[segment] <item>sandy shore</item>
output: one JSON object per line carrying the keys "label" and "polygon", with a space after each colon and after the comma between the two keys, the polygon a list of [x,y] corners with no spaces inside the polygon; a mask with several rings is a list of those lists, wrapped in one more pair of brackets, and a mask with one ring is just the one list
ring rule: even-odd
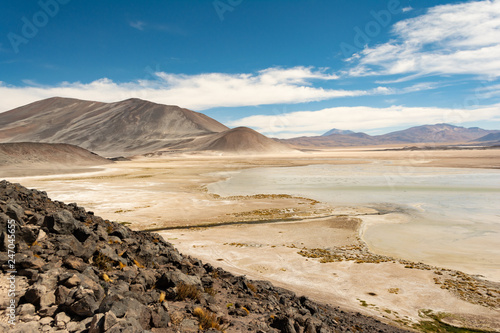
{"label": "sandy shore", "polygon": [[[468,302],[435,281],[445,274],[450,278],[453,274],[440,269],[400,262],[386,258],[375,257],[381,263],[369,263],[370,255],[366,253],[357,253],[357,260],[346,260],[345,252],[338,255],[345,260],[334,262],[321,262],[321,258],[313,258],[299,254],[300,250],[318,248],[322,249],[341,248],[351,250],[362,246],[358,237],[358,220],[347,217],[339,217],[260,225],[239,225],[210,228],[195,228],[188,230],[174,230],[162,232],[162,236],[177,247],[181,252],[192,255],[210,263],[236,273],[243,274],[250,278],[271,280],[275,284],[309,296],[318,301],[356,311],[382,319],[409,325],[422,319],[420,315],[422,309],[431,309],[437,313],[453,314],[456,319],[465,315],[472,316],[487,327],[494,327],[500,330],[500,322],[494,323],[494,318],[499,318],[498,301],[495,309]],[[460,324],[464,325],[469,321],[466,319]]]}
{"label": "sandy shore", "polygon": [[[365,313],[385,320],[409,323],[421,320],[419,313],[424,309],[430,309],[436,313],[455,314],[454,322],[463,325],[471,322],[470,315],[476,319],[476,327],[483,325],[500,330],[500,323],[493,321],[500,316],[499,304],[500,292],[497,285],[465,284],[464,278],[454,272],[405,263],[390,259],[368,264],[363,242],[358,238],[363,231],[357,218],[368,215],[372,224],[378,219],[375,211],[366,208],[346,206],[333,208],[317,201],[285,195],[262,195],[222,198],[207,192],[206,185],[230,177],[231,173],[245,168],[312,165],[310,164],[359,164],[376,162],[400,166],[405,171],[421,166],[500,168],[500,151],[378,151],[362,149],[347,149],[331,151],[281,156],[240,157],[181,155],[161,158],[142,158],[127,162],[119,162],[105,169],[96,168],[95,172],[71,174],[71,169],[60,175],[30,176],[28,171],[21,177],[6,170],[0,170],[0,175],[8,180],[45,191],[55,200],[77,203],[105,218],[127,224],[134,229],[158,229],[179,226],[211,225],[223,222],[294,220],[280,223],[237,225],[165,231],[161,234],[182,251],[235,273],[244,274],[251,278],[264,279],[326,303]],[[322,257],[315,258],[307,251],[317,248],[338,251],[344,257],[353,251],[363,260],[348,260],[321,263]],[[484,292],[484,297],[469,297],[473,293]],[[478,304],[486,299],[494,300],[486,306]],[[304,249],[309,257],[297,253]],[[356,246],[362,250],[349,249]],[[467,294],[461,297],[460,292]]]}

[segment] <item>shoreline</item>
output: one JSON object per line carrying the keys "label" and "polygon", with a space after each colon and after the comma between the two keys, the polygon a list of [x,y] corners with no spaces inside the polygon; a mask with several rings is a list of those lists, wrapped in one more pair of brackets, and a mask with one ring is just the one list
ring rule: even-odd
{"label": "shoreline", "polygon": [[[443,313],[453,314],[459,317],[465,312],[475,315],[476,319],[500,330],[500,324],[494,320],[499,314],[498,295],[488,300],[493,302],[486,308],[482,299],[473,299],[474,293],[467,290],[473,285],[476,290],[486,290],[492,287],[498,289],[500,284],[485,282],[460,272],[378,255],[371,253],[356,235],[357,231],[351,224],[346,227],[351,232],[345,233],[346,225],[336,228],[334,233],[325,234],[325,220],[350,219],[349,217],[321,218],[312,222],[303,221],[266,224],[264,230],[256,225],[237,225],[225,226],[217,233],[210,232],[210,228],[193,228],[189,230],[175,230],[159,233],[165,240],[174,244],[182,253],[194,256],[236,274],[243,274],[253,279],[270,281],[276,285],[306,295],[319,302],[343,308],[350,311],[358,311],[385,321],[394,323],[403,320],[407,327],[420,320],[419,311],[432,304],[433,309]],[[308,246],[302,231],[306,223],[311,237],[334,237],[338,245],[335,249],[323,250],[334,242],[326,238],[317,250]],[[371,276],[372,281],[368,282],[363,280],[362,276]],[[341,283],[341,288],[332,288],[332,284]],[[307,239],[313,244],[317,244],[318,240]],[[400,303],[402,296],[408,304]],[[354,235],[349,240],[347,233]],[[313,229],[315,223],[321,224]]]}

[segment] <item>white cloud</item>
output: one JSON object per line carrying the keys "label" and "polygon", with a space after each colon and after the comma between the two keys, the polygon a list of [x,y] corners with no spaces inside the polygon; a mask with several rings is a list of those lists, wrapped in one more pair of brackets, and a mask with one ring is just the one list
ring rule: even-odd
{"label": "white cloud", "polygon": [[476,98],[481,99],[486,99],[494,97],[500,96],[500,84],[496,84],[492,85],[488,85],[480,87],[476,89],[475,90],[475,94]]}
{"label": "white cloud", "polygon": [[500,0],[486,0],[437,6],[430,9],[423,15],[398,22],[393,27],[395,39],[383,44],[372,47],[368,47],[351,58],[356,64],[350,71],[351,75],[356,76],[398,74],[415,74],[419,75],[438,74],[469,74],[494,77],[500,77],[500,10]]}
{"label": "white cloud", "polygon": [[358,131],[368,131],[399,126],[410,126],[439,123],[450,123],[457,124],[468,122],[488,120],[489,121],[500,121],[500,103],[495,105],[485,106],[468,109],[456,109],[450,108],[393,106],[384,108],[377,108],[364,106],[327,108],[317,111],[302,111],[286,113],[275,115],[256,115],[240,119],[229,123],[228,126],[249,126],[266,135],[274,137],[286,138],[321,134],[333,128]]}
{"label": "white cloud", "polygon": [[249,73],[238,74],[213,73],[193,75],[172,74],[163,72],[153,73],[157,80],[144,80],[122,83],[117,83],[105,78],[89,83],[76,82],[72,83],[65,82],[55,86],[47,86],[33,85],[21,87],[11,86],[0,83],[0,112],[42,99],[56,96],[108,102],[112,102],[134,97],[140,98],[163,104],[173,104],[197,110],[202,110],[214,107],[230,107],[285,103],[298,103],[324,100],[341,97],[358,96],[372,94],[385,94],[387,89],[382,87],[368,91],[360,90],[345,90],[327,89],[311,86],[314,81],[328,81],[337,79],[336,75],[326,73],[325,69],[316,70],[310,67],[295,67],[287,69],[277,68],[269,68],[253,74]]}
{"label": "white cloud", "polygon": [[203,110],[215,107],[231,107],[302,103],[326,100],[343,97],[353,97],[371,95],[391,95],[409,93],[422,90],[435,89],[438,85],[434,83],[421,83],[402,88],[392,88],[381,86],[367,90],[357,90],[327,89],[313,85],[313,82],[335,80],[339,77],[333,74],[326,73],[326,69],[316,70],[310,67],[274,68],[262,70],[254,74],[248,73],[239,74],[211,73],[194,75],[174,74],[162,72],[151,73],[156,79],[147,79],[122,83],[116,83],[109,79],[103,78],[90,83],[66,82],[53,86],[45,86],[29,80],[24,81],[27,86],[20,87],[7,85],[0,81],[0,113],[41,99],[57,96],[104,102],[114,102],[134,97],[143,99],[162,104],[176,105],[197,110]]}
{"label": "white cloud", "polygon": [[131,27],[141,31],[143,31],[146,24],[145,22],[139,20],[137,21],[133,21],[129,22],[129,24]]}

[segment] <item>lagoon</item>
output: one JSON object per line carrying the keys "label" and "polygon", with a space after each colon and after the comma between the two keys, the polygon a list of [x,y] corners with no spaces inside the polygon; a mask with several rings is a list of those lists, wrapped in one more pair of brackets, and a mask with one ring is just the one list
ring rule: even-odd
{"label": "lagoon", "polygon": [[361,206],[377,209],[379,215],[364,216],[360,235],[372,251],[376,253],[447,268],[456,269],[472,274],[478,274],[494,281],[500,281],[500,170],[486,169],[419,167],[398,166],[377,161],[372,163],[351,165],[316,165],[293,167],[271,167],[247,169],[224,174],[227,179],[208,185],[209,191],[222,196],[264,194],[288,194],[310,198],[327,203],[334,207]]}

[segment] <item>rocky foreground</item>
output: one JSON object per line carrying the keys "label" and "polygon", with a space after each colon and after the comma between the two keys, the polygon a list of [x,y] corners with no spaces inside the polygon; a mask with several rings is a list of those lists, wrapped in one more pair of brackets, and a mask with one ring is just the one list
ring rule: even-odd
{"label": "rocky foreground", "polygon": [[16,297],[16,325],[9,325],[7,321],[9,298],[2,294],[0,331],[19,332],[196,332],[204,331],[249,332],[407,332],[356,313],[351,313],[316,303],[305,297],[296,296],[293,292],[275,287],[267,281],[252,281],[242,276],[236,276],[191,257],[184,256],[157,234],[133,231],[123,225],[105,220],[79,206],[50,200],[45,192],[27,189],[20,185],[0,181],[0,260],[3,284],[9,274],[9,238],[11,221],[16,220],[15,232],[16,246],[15,263],[17,287]]}

